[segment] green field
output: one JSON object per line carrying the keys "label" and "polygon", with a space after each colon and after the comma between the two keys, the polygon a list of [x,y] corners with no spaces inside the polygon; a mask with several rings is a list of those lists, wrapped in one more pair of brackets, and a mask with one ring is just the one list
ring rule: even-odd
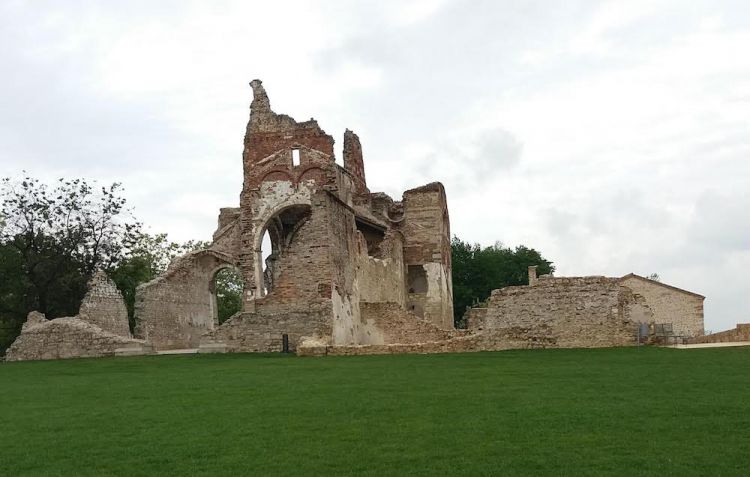
{"label": "green field", "polygon": [[524,350],[493,353],[306,358],[277,355],[231,354],[94,359],[0,364],[0,475],[512,475],[665,475],[749,475],[750,458],[750,348],[683,350],[647,348],[588,350]]}

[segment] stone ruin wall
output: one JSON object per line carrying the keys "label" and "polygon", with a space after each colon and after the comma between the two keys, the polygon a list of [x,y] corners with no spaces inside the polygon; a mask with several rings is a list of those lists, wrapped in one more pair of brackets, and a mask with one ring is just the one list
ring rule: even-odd
{"label": "stone ruin wall", "polygon": [[81,304],[79,314],[74,317],[64,317],[48,320],[42,313],[30,312],[20,334],[7,351],[5,360],[10,361],[60,359],[86,357],[114,356],[118,349],[127,348],[143,350],[148,347],[144,341],[131,338],[128,323],[127,309],[121,294],[114,283],[101,271],[96,273],[89,283],[89,289]]}
{"label": "stone ruin wall", "polygon": [[117,349],[134,346],[140,349],[147,344],[143,341],[113,334],[103,330],[97,326],[75,317],[64,317],[48,320],[40,313],[32,312],[23,326],[21,334],[7,350],[5,360],[10,361],[63,359],[72,358],[114,356]]}
{"label": "stone ruin wall", "polygon": [[240,229],[239,225],[240,209],[235,207],[220,208],[217,228],[212,237],[211,249],[231,256],[235,256],[240,247]]}
{"label": "stone ruin wall", "polygon": [[[403,198],[403,221],[399,226],[405,237],[404,258],[407,265],[407,289],[409,293],[407,308],[419,316],[428,317],[433,324],[443,329],[454,329],[452,290],[450,231],[445,190],[441,183],[434,183],[421,187],[406,191]],[[415,281],[420,285],[415,287]]]}
{"label": "stone ruin wall", "polygon": [[359,340],[359,345],[370,344],[380,345],[387,344],[409,344],[431,342],[448,340],[461,335],[462,331],[441,329],[430,322],[420,318],[397,304],[384,302],[385,303],[361,303],[360,307],[363,330],[370,335]]}
{"label": "stone ruin wall", "polygon": [[121,293],[113,281],[109,279],[105,272],[99,270],[88,283],[88,290],[81,303],[79,310],[78,318],[82,320],[97,326],[103,330],[119,336],[131,337],[128,319],[128,311]]}
{"label": "stone ruin wall", "polygon": [[653,314],[643,299],[618,283],[617,279],[602,277],[575,277],[553,278],[540,277],[535,285],[507,287],[493,291],[486,308],[471,309],[466,315],[468,329],[486,334],[500,333],[516,337],[537,347],[600,347],[629,345],[636,343],[637,323],[650,321]]}
{"label": "stone ruin wall", "polygon": [[688,343],[692,344],[707,343],[717,343],[740,342],[750,342],[750,323],[740,323],[733,329],[728,330],[707,335],[697,336],[688,340]]}
{"label": "stone ruin wall", "polygon": [[386,233],[384,239],[380,244],[378,256],[368,256],[367,244],[362,234],[358,233],[358,244],[356,258],[356,288],[358,292],[360,303],[394,303],[405,309],[407,303],[405,267],[403,256],[403,235],[391,230]]}
{"label": "stone ruin wall", "polygon": [[639,295],[643,296],[646,302],[653,312],[653,323],[661,324],[672,323],[673,334],[677,336],[690,337],[700,336],[704,334],[704,316],[703,303],[705,298],[700,295],[632,274],[620,278],[620,283]]}
{"label": "stone ruin wall", "polygon": [[321,339],[332,334],[331,308],[324,306],[318,309],[313,308],[300,312],[284,312],[276,313],[262,309],[255,313],[240,313],[227,320],[219,327],[204,334],[200,345],[221,344],[226,345],[226,350],[232,352],[282,352],[283,334],[288,334],[290,352],[297,352],[297,344],[304,338]]}
{"label": "stone ruin wall", "polygon": [[[513,349],[629,346],[635,344],[638,323],[651,321],[651,312],[644,299],[618,283],[618,279],[602,277],[577,277],[551,278],[541,277],[531,286],[508,287],[493,291],[486,307],[470,309],[466,315],[468,330],[444,331],[424,322],[415,327],[405,312],[384,304],[365,305],[362,312],[363,321],[372,321],[380,329],[388,330],[381,342],[374,342],[368,346],[346,345],[324,345],[320,343],[307,343],[298,350],[298,354],[307,356],[466,352],[491,351]],[[432,329],[425,329],[428,324]]]}
{"label": "stone ruin wall", "polygon": [[174,261],[163,275],[138,287],[135,300],[136,337],[147,341],[159,350],[189,348],[198,348],[202,333],[214,329],[217,318],[215,297],[211,288],[215,274],[221,269],[235,266],[232,257],[209,249],[190,253]]}

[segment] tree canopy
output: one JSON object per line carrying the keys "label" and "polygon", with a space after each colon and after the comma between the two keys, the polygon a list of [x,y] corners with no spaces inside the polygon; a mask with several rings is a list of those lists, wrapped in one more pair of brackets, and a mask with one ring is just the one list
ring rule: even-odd
{"label": "tree canopy", "polygon": [[0,312],[22,319],[28,311],[34,309],[53,317],[74,315],[86,290],[86,282],[97,268],[109,270],[121,263],[140,232],[140,224],[134,220],[125,206],[125,199],[120,196],[121,186],[117,182],[107,187],[97,187],[82,179],[66,180],[60,179],[52,188],[34,178],[27,177],[17,182],[5,177],[0,184],[2,188],[0,243],[0,252],[4,268],[3,293],[0,297]]}
{"label": "tree canopy", "polygon": [[451,243],[452,251],[452,269],[454,320],[459,327],[463,326],[463,316],[467,308],[484,301],[488,298],[492,290],[508,286],[528,285],[528,267],[534,265],[538,266],[537,273],[542,274],[552,273],[554,269],[552,262],[547,260],[536,250],[522,245],[514,248],[505,247],[499,242],[484,248],[477,244],[465,242],[454,236]]}

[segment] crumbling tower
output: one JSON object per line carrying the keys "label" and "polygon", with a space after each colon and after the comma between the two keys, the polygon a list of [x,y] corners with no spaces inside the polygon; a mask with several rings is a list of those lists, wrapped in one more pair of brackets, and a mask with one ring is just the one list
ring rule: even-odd
{"label": "crumbling tower", "polygon": [[[239,207],[221,209],[213,243],[208,250],[196,252],[172,266],[166,275],[143,287],[138,302],[144,333],[159,347],[194,347],[198,338],[201,344],[226,345],[229,350],[264,351],[280,349],[283,335],[287,335],[292,350],[305,337],[331,344],[382,344],[407,339],[413,342],[437,336],[432,332],[453,329],[450,266],[450,235],[444,187],[437,182],[405,192],[402,201],[395,201],[383,193],[370,193],[366,180],[362,148],[358,135],[348,129],[344,134],[343,168],[335,162],[333,137],[325,133],[314,119],[298,123],[292,117],[274,112],[262,82],[256,79],[250,83],[254,93],[243,148],[243,183]],[[243,311],[218,327],[211,281],[218,270],[229,267],[238,268],[244,280]],[[266,234],[271,242],[271,252],[261,250]]]}

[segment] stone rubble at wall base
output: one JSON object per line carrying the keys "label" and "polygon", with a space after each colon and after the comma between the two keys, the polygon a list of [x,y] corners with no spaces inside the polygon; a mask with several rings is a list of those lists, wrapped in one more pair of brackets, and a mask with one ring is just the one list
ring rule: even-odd
{"label": "stone rubble at wall base", "polygon": [[79,315],[48,320],[43,314],[36,312],[29,313],[20,335],[7,350],[5,360],[10,361],[56,359],[91,357],[115,356],[120,349],[129,349],[132,354],[147,354],[152,351],[150,346],[146,341],[132,338],[129,333],[127,310],[121,294],[114,283],[101,271],[94,275],[88,285],[89,289],[81,304]]}

